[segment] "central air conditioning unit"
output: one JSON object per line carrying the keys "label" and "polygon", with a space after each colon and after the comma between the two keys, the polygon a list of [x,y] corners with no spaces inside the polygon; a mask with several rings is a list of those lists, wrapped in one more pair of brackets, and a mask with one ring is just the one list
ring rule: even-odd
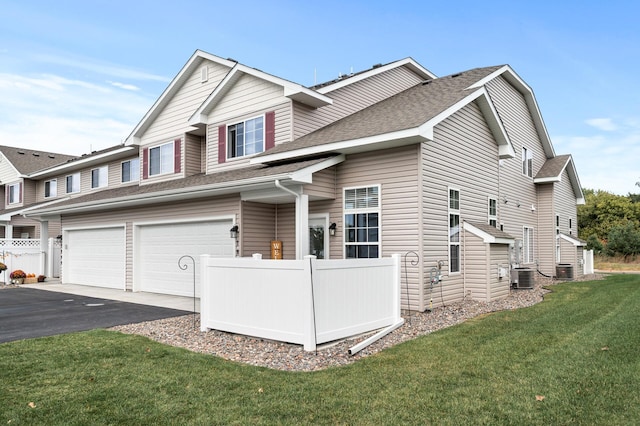
{"label": "central air conditioning unit", "polygon": [[513,268],[511,271],[511,282],[513,287],[517,289],[534,289],[534,271],[529,268]]}

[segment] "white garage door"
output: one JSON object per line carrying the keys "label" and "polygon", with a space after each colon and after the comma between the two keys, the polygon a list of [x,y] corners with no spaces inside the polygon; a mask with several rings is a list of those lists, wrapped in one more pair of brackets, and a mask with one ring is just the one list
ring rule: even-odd
{"label": "white garage door", "polygon": [[65,283],[86,285],[119,289],[125,290],[125,232],[124,227],[71,230],[65,232],[63,243],[63,279]]}
{"label": "white garage door", "polygon": [[200,254],[208,254],[218,256],[233,257],[235,249],[235,240],[230,238],[229,231],[232,226],[232,220],[213,221],[150,225],[139,226],[137,230],[136,246],[135,275],[140,291],[186,296],[193,296],[194,292],[193,271],[193,264],[189,258],[182,265],[188,265],[186,270],[179,269],[178,261],[184,255],[193,256],[195,263],[196,280],[195,293],[198,298],[200,294],[199,283]]}

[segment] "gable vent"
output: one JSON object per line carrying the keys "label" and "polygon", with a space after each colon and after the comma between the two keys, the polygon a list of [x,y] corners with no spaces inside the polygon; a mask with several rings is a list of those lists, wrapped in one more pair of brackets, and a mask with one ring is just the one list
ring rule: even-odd
{"label": "gable vent", "polygon": [[208,68],[206,65],[201,68],[201,82],[204,83],[208,81]]}

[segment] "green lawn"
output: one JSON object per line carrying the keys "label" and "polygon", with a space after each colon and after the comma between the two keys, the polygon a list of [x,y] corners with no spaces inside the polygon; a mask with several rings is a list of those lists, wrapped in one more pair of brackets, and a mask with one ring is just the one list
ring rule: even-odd
{"label": "green lawn", "polygon": [[102,330],[9,343],[0,345],[0,424],[23,425],[46,424],[412,424],[502,424],[535,425],[584,424],[623,425],[640,424],[640,275],[619,275],[601,281],[559,284],[541,304],[525,309],[496,313],[405,343],[348,366],[310,373],[292,373],[247,366],[163,345],[144,338]]}

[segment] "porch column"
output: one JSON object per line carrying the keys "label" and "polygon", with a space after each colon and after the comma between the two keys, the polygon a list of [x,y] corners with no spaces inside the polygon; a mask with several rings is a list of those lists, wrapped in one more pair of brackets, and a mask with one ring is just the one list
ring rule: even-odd
{"label": "porch column", "polygon": [[8,239],[13,239],[13,225],[8,225],[10,224],[6,225],[5,226],[5,238]]}
{"label": "porch column", "polygon": [[296,198],[296,211],[298,220],[296,224],[296,259],[303,259],[304,257],[309,255],[309,229],[308,231],[309,223],[309,202],[308,195],[302,194]]}
{"label": "porch column", "polygon": [[40,241],[41,263],[40,270],[39,274],[46,274],[48,270],[47,265],[51,263],[49,247],[48,240],[49,231],[48,226],[48,220],[44,220],[40,222]]}

